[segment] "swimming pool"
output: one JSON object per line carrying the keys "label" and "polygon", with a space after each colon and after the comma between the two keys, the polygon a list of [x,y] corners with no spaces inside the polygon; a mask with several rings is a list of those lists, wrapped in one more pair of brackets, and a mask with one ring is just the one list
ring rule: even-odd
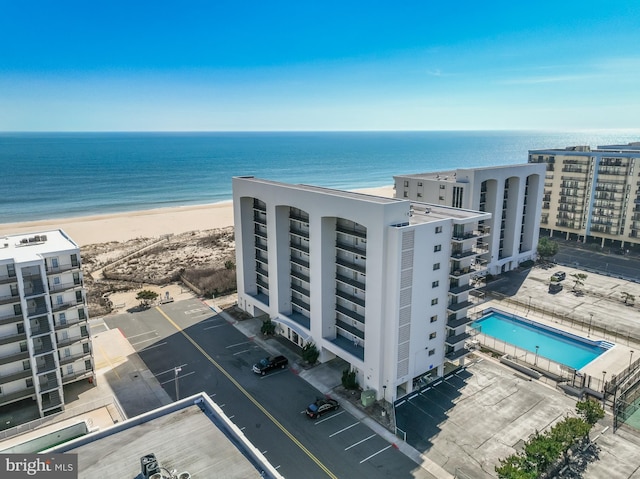
{"label": "swimming pool", "polygon": [[593,341],[523,318],[493,310],[488,310],[484,316],[472,323],[471,327],[486,335],[536,354],[536,346],[538,356],[570,367],[578,370],[585,366],[614,345],[605,341]]}

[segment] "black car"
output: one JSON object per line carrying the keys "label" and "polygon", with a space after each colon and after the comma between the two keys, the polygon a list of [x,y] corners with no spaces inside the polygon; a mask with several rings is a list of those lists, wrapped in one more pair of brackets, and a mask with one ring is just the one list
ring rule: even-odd
{"label": "black car", "polygon": [[329,398],[318,398],[315,402],[309,405],[306,410],[307,415],[312,418],[316,418],[320,417],[324,413],[330,411],[334,411],[338,409],[339,405],[337,401],[333,399]]}
{"label": "black car", "polygon": [[284,369],[288,363],[288,359],[284,356],[280,355],[280,356],[269,357],[261,359],[259,362],[253,365],[252,370],[257,374],[264,375],[271,370],[276,368],[280,368]]}
{"label": "black car", "polygon": [[557,282],[553,282],[549,284],[548,292],[552,294],[558,293],[559,292],[563,290],[563,286],[561,283]]}

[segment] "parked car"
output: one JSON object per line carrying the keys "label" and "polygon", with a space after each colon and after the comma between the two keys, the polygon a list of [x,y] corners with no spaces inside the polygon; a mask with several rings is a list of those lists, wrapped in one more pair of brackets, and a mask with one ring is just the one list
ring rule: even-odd
{"label": "parked car", "polygon": [[280,368],[284,369],[288,363],[288,359],[284,356],[280,355],[280,356],[267,357],[262,359],[257,363],[253,365],[252,370],[257,374],[265,375],[265,374],[273,369]]}
{"label": "parked car", "polygon": [[549,287],[548,292],[554,294],[563,290],[563,286],[561,283],[557,282],[551,282],[549,285]]}
{"label": "parked car", "polygon": [[336,400],[329,398],[318,398],[315,402],[309,405],[306,410],[307,415],[312,418],[316,418],[320,417],[324,413],[330,411],[334,411],[339,408],[339,404]]}
{"label": "parked car", "polygon": [[566,277],[566,273],[562,271],[556,271],[551,277],[551,281],[563,281]]}

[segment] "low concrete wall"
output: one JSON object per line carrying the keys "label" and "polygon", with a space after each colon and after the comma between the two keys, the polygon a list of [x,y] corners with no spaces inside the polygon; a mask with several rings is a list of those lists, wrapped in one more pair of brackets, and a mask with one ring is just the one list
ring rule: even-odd
{"label": "low concrete wall", "polygon": [[523,373],[524,374],[533,378],[538,379],[543,375],[525,366],[521,365],[516,362],[511,360],[508,355],[500,357],[500,362]]}

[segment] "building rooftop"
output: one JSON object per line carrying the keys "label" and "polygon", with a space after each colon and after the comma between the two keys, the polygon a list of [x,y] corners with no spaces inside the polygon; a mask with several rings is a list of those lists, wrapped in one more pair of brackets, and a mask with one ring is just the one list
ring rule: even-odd
{"label": "building rooftop", "polygon": [[461,168],[453,170],[436,171],[402,175],[395,175],[394,178],[419,178],[431,180],[448,181],[452,183],[459,182],[464,183],[468,183],[468,175],[477,172],[519,168],[526,167],[530,167],[531,164],[527,163],[520,163],[518,164],[503,165],[469,168]]}
{"label": "building rooftop", "polygon": [[36,260],[40,259],[42,254],[51,252],[78,249],[78,245],[74,242],[61,230],[44,231],[44,232],[5,236],[0,238],[0,260],[13,259],[16,261],[23,261]]}
{"label": "building rooftop", "polygon": [[109,428],[86,435],[45,452],[78,454],[79,477],[98,477],[108,479],[117,479],[141,477],[141,458],[153,453],[165,477],[170,470],[180,477],[182,472],[187,472],[194,478],[224,477],[233,479],[258,478],[264,477],[282,478],[274,468],[206,394],[201,393],[116,424]]}
{"label": "building rooftop", "polygon": [[439,221],[449,219],[465,221],[477,221],[491,219],[491,214],[483,212],[432,204],[416,202],[411,202],[411,215],[409,223],[414,224],[426,223],[434,221]]}

